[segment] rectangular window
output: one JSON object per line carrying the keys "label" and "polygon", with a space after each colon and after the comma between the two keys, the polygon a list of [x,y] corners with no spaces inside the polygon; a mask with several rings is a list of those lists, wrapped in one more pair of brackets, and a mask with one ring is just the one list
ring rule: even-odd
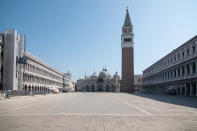
{"label": "rectangular window", "polygon": [[190,66],[191,65],[187,64],[187,74],[190,74]]}
{"label": "rectangular window", "polygon": [[178,76],[180,76],[180,66],[178,69]]}
{"label": "rectangular window", "polygon": [[171,69],[170,74],[172,79],[173,78],[173,74]]}
{"label": "rectangular window", "polygon": [[196,62],[192,63],[192,73],[196,73],[196,63],[194,63]]}
{"label": "rectangular window", "polygon": [[192,47],[193,52],[194,54],[196,49],[195,46]]}
{"label": "rectangular window", "polygon": [[176,68],[174,71],[174,77],[176,77]]}
{"label": "rectangular window", "polygon": [[183,65],[182,70],[182,74],[184,77],[185,73],[185,70]]}
{"label": "rectangular window", "polygon": [[191,50],[187,49],[187,56],[189,56],[190,51]]}
{"label": "rectangular window", "polygon": [[184,52],[182,52],[182,58],[184,58]]}
{"label": "rectangular window", "polygon": [[178,54],[178,59],[180,59],[180,54]]}

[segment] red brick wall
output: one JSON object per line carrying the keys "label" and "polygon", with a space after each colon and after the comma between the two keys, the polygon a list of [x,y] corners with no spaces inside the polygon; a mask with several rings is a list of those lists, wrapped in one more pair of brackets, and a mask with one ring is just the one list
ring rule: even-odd
{"label": "red brick wall", "polygon": [[133,50],[134,52],[133,47],[129,47],[131,48],[122,48],[122,79],[121,92],[134,92],[134,63]]}

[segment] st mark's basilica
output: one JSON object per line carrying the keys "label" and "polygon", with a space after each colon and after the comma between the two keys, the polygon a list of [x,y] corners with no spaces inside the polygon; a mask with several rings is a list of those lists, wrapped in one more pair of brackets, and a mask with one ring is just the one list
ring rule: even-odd
{"label": "st mark's basilica", "polygon": [[103,68],[102,72],[101,70],[98,76],[95,72],[91,75],[89,77],[85,76],[85,78],[77,80],[77,84],[76,82],[77,87],[77,91],[94,92],[119,92],[120,90],[120,77],[117,72],[112,76],[109,74],[106,68]]}

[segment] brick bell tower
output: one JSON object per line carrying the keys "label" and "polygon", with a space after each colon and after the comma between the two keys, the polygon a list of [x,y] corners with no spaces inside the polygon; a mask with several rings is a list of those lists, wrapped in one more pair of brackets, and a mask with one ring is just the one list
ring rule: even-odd
{"label": "brick bell tower", "polygon": [[133,47],[134,43],[133,39],[134,37],[133,31],[133,27],[131,22],[128,10],[128,7],[127,7],[125,20],[122,29],[121,41],[122,53],[122,83],[120,91],[123,92],[134,92],[134,51]]}

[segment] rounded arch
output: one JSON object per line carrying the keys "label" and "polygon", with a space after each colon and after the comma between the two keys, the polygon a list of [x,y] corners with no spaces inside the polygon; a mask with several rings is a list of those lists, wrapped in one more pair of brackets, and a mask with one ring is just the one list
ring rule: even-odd
{"label": "rounded arch", "polygon": [[87,92],[91,91],[89,89],[89,85],[86,85],[86,92]]}
{"label": "rounded arch", "polygon": [[112,85],[111,87],[111,91],[114,92],[115,92],[115,85]]}
{"label": "rounded arch", "polygon": [[110,86],[107,84],[105,87],[106,92],[110,92]]}
{"label": "rounded arch", "polygon": [[29,86],[25,85],[24,84],[23,91],[28,91],[28,87]]}
{"label": "rounded arch", "polygon": [[28,91],[31,91],[31,85],[28,86]]}
{"label": "rounded arch", "polygon": [[91,85],[91,91],[94,92],[95,92],[95,85]]}

